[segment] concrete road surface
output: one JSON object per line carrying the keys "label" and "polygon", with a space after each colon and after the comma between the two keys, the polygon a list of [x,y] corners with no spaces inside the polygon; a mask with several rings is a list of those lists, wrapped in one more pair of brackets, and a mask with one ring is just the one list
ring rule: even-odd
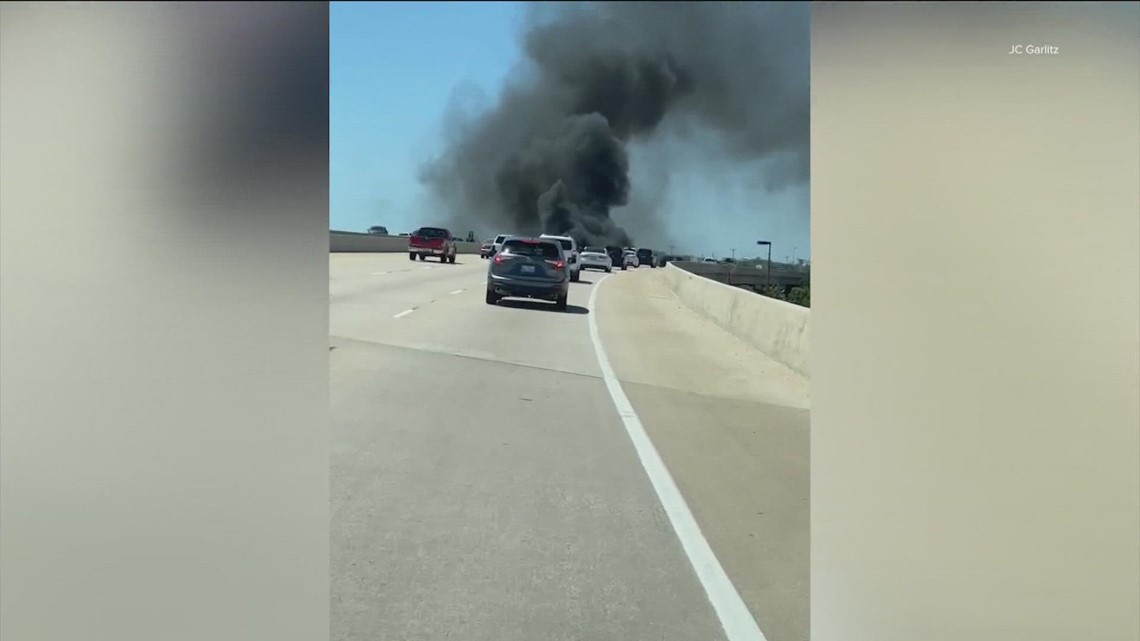
{"label": "concrete road surface", "polygon": [[661,270],[617,271],[601,285],[592,312],[587,302],[604,273],[587,272],[571,287],[569,311],[558,314],[546,303],[507,300],[494,307],[484,304],[486,260],[461,255],[456,265],[411,261],[403,254],[330,254],[330,388],[332,419],[332,639],[339,641],[547,641],[706,641],[726,638],[711,602],[655,493],[602,377],[588,325],[592,313],[614,372],[721,565],[769,641],[808,639],[808,406],[806,382],[681,306],[661,280]]}

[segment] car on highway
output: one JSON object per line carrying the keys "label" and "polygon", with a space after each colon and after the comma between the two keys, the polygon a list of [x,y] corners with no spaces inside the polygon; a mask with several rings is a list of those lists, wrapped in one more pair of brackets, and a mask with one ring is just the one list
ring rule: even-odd
{"label": "car on highway", "polygon": [[617,266],[621,266],[624,253],[623,248],[616,246],[607,246],[605,249],[611,260],[612,265]]}
{"label": "car on highway", "polygon": [[581,270],[592,269],[603,270],[608,273],[612,272],[613,261],[610,255],[604,247],[585,247],[580,254],[581,266]]}
{"label": "car on highway", "polygon": [[639,266],[644,265],[648,265],[652,268],[656,268],[654,261],[654,254],[652,249],[641,248],[636,250],[639,263]]}
{"label": "car on highway", "polygon": [[566,270],[570,278],[571,282],[578,282],[580,278],[581,265],[579,255],[578,245],[572,237],[546,234],[541,234],[540,239],[552,240],[558,242],[561,246],[565,255]]}
{"label": "car on highway", "polygon": [[370,235],[387,236],[389,235],[387,228],[383,226],[373,226],[369,228],[367,233]]}
{"label": "car on highway", "polygon": [[554,301],[556,309],[563,311],[567,309],[570,277],[566,265],[566,256],[561,244],[557,240],[548,239],[510,236],[504,240],[500,249],[491,259],[487,275],[486,300],[487,305],[497,305],[502,298],[527,298]]}
{"label": "car on highway", "polygon": [[636,251],[632,249],[627,249],[623,252],[621,268],[623,271],[631,267],[635,268],[639,267],[639,260]]}
{"label": "car on highway", "polygon": [[711,263],[713,264],[717,263],[716,258],[706,257],[701,260],[702,263]]}
{"label": "car on highway", "polygon": [[500,251],[502,246],[505,241],[509,236],[509,234],[498,234],[492,242],[492,245],[490,255],[495,255]]}
{"label": "car on highway", "polygon": [[408,245],[409,260],[414,260],[418,257],[422,261],[428,256],[434,256],[439,258],[441,263],[456,263],[457,247],[454,237],[448,229],[439,227],[422,227],[411,234]]}
{"label": "car on highway", "polygon": [[493,251],[494,239],[489,239],[482,242],[480,249],[480,257],[484,259],[489,258]]}

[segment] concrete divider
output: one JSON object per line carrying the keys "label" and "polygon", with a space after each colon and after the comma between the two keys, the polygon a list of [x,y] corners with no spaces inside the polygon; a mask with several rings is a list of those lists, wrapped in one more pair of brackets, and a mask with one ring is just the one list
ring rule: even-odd
{"label": "concrete divider", "polygon": [[[396,253],[406,252],[408,247],[408,238],[397,236],[379,236],[361,233],[350,232],[330,231],[330,253],[353,252]],[[482,243],[457,242],[457,250],[459,254],[478,254]]]}
{"label": "concrete divider", "polygon": [[731,286],[686,271],[668,263],[664,273],[670,287],[684,304],[746,342],[805,377],[810,378],[809,358],[810,352],[810,309]]}

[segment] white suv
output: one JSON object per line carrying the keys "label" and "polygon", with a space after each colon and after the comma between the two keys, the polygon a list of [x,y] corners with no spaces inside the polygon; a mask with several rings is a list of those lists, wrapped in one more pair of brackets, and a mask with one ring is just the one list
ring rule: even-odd
{"label": "white suv", "polygon": [[570,278],[571,282],[578,282],[580,278],[581,262],[578,247],[574,239],[568,236],[561,236],[542,234],[540,238],[558,241],[562,247],[566,258],[566,268]]}

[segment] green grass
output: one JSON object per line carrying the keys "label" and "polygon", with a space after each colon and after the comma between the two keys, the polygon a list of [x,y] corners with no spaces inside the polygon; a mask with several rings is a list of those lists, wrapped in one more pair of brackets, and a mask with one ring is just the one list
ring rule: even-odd
{"label": "green grass", "polygon": [[810,286],[798,286],[793,288],[785,295],[784,289],[776,286],[767,286],[756,289],[757,293],[772,298],[789,302],[804,307],[810,308]]}

